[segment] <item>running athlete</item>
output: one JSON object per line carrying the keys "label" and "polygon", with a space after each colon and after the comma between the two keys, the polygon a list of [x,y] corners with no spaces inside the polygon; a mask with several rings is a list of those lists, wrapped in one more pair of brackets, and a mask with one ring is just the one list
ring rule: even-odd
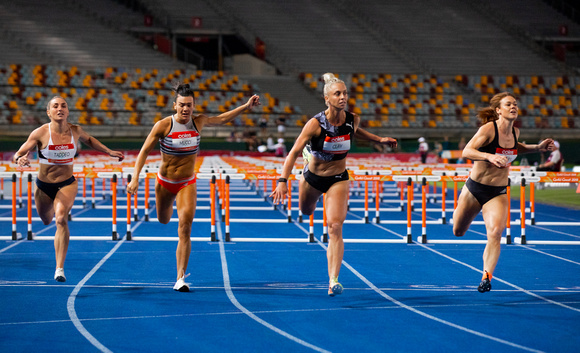
{"label": "running athlete", "polygon": [[[307,122],[287,157],[277,186],[271,195],[274,204],[283,203],[288,191],[287,180],[298,157],[306,147],[306,151],[311,151],[311,158],[304,169],[303,176],[299,184],[299,206],[304,215],[310,215],[314,212],[318,199],[322,194],[326,194],[326,210],[329,238],[329,242],[327,251],[329,284],[328,295],[332,296],[342,293],[343,287],[338,281],[344,250],[344,244],[342,234],[342,228],[347,212],[347,205],[349,190],[349,175],[346,169],[346,157],[351,147],[351,142],[354,137],[389,145],[396,147],[398,141],[389,137],[380,137],[359,128],[360,116],[345,110],[348,99],[348,91],[344,82],[329,72],[322,76],[325,82],[323,93],[327,109],[316,115]],[[305,152],[306,159],[310,158],[310,152]]]}
{"label": "running athlete", "polygon": [[508,205],[507,190],[509,171],[509,166],[520,154],[550,150],[554,149],[553,139],[546,139],[536,145],[529,145],[518,142],[519,130],[513,126],[518,116],[518,105],[515,96],[508,92],[504,92],[495,95],[490,101],[490,106],[479,111],[478,116],[481,120],[482,125],[463,150],[462,157],[473,160],[474,164],[469,177],[461,191],[456,210],[453,215],[453,229],[454,235],[459,237],[464,235],[474,219],[481,211],[486,226],[487,242],[483,255],[483,276],[477,291],[482,293],[491,290],[491,280],[500,255],[501,248],[500,243],[502,234],[506,226]]}
{"label": "running athlete", "polygon": [[63,97],[55,96],[47,103],[47,112],[50,122],[34,130],[13,157],[13,162],[22,167],[30,165],[29,152],[37,146],[40,166],[36,181],[35,203],[38,214],[44,224],[48,226],[55,217],[56,229],[54,242],[56,262],[56,267],[54,279],[59,282],[65,282],[64,265],[69,243],[68,215],[74,203],[78,187],[78,183],[73,175],[73,161],[79,146],[77,141],[80,140],[90,147],[98,151],[103,152],[120,161],[124,159],[123,153],[111,150],[86,132],[78,125],[74,125],[68,122],[69,111],[67,103]]}
{"label": "running athlete", "polygon": [[158,172],[155,190],[157,215],[160,223],[168,224],[173,213],[173,204],[176,203],[179,221],[178,228],[179,239],[176,252],[177,272],[177,280],[174,286],[174,290],[182,292],[189,292],[189,286],[185,282],[186,274],[191,248],[191,242],[190,238],[193,219],[195,214],[197,197],[196,179],[194,169],[197,156],[199,150],[200,134],[205,125],[219,125],[226,124],[245,111],[260,104],[258,95],[254,95],[243,105],[214,117],[210,117],[204,114],[193,115],[195,104],[193,91],[188,84],[179,84],[174,88],[175,98],[173,107],[176,113],[161,120],[154,125],[143,146],[136,160],[134,171],[134,177],[127,187],[127,191],[131,194],[137,193],[139,182],[139,175],[151,150],[159,142],[162,158],[162,162]]}

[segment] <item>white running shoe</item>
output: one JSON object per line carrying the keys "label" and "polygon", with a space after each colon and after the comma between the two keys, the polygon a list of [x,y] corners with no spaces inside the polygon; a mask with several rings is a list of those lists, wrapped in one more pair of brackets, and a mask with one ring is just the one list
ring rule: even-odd
{"label": "white running shoe", "polygon": [[312,157],[312,155],[311,146],[307,144],[304,148],[302,152],[302,156],[304,160],[304,164],[308,164],[310,161]]}
{"label": "white running shoe", "polygon": [[184,292],[189,292],[189,286],[184,280],[189,274],[178,279],[173,288],[175,291]]}
{"label": "white running shoe", "polygon": [[54,275],[54,279],[58,282],[66,282],[66,278],[64,273],[64,269],[62,268],[57,268]]}
{"label": "white running shoe", "polygon": [[339,283],[335,281],[332,281],[329,286],[329,290],[328,294],[329,296],[333,296],[341,294],[343,291],[343,286]]}

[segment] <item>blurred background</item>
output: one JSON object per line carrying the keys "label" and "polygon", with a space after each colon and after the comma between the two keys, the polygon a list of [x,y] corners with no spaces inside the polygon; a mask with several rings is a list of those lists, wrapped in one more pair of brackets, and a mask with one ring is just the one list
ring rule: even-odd
{"label": "blurred background", "polygon": [[[345,81],[350,92],[348,109],[362,116],[362,126],[376,134],[400,139],[400,149],[392,151],[358,141],[353,152],[370,153],[417,152],[419,136],[425,139],[433,156],[438,157],[441,150],[459,150],[478,128],[477,109],[486,106],[493,95],[506,90],[518,95],[520,114],[516,125],[521,128],[520,141],[533,143],[548,137],[558,140],[567,167],[580,163],[580,112],[580,11],[576,1],[538,0],[440,0],[436,1],[404,0],[330,1],[320,0],[268,1],[260,0],[0,0],[0,152],[7,161],[33,129],[47,122],[46,105],[55,94],[68,99],[71,120],[112,148],[138,151],[155,121],[172,114],[172,81],[188,82],[196,91],[196,113],[216,115],[245,103],[251,94],[260,94],[263,106],[225,126],[204,128],[201,149],[257,152],[259,146],[281,138],[289,148],[307,119],[324,109],[321,75],[330,71]],[[541,162],[542,155],[530,155],[523,163]]]}

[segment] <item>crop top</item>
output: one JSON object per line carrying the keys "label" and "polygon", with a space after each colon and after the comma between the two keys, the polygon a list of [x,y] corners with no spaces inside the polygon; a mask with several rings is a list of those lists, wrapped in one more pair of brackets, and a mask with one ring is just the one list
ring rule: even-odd
{"label": "crop top", "polygon": [[352,113],[345,111],[346,115],[345,121],[342,125],[338,126],[331,125],[325,115],[324,111],[314,116],[319,122],[321,129],[321,134],[312,138],[310,142],[313,156],[326,162],[345,159],[351,147],[351,141],[354,135],[354,117]]}
{"label": "crop top", "polygon": [[499,145],[499,138],[498,129],[496,121],[493,121],[494,128],[495,132],[495,136],[491,143],[485,146],[480,147],[477,151],[493,154],[506,156],[508,159],[508,163],[512,163],[517,157],[517,148],[518,142],[514,126],[512,127],[512,131],[514,138],[514,146],[511,148],[504,148]]}
{"label": "crop top", "polygon": [[73,133],[71,128],[71,142],[67,144],[54,144],[52,139],[50,125],[49,126],[49,140],[47,146],[44,148],[39,150],[39,163],[47,165],[72,165],[75,156],[77,152],[77,148]]}
{"label": "crop top", "polygon": [[176,121],[174,114],[171,121],[171,129],[167,136],[159,139],[160,147],[161,152],[171,155],[182,156],[196,154],[199,150],[200,136],[192,118],[186,124],[182,124]]}

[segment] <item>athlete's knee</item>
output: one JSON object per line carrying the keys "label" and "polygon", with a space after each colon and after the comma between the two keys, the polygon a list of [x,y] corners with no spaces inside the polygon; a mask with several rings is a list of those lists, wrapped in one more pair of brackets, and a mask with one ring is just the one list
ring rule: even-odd
{"label": "athlete's knee", "polygon": [[315,211],[316,205],[310,205],[302,203],[300,203],[299,208],[301,212],[305,215],[310,216]]}
{"label": "athlete's knee", "polygon": [[464,236],[467,230],[463,228],[456,224],[454,224],[453,229],[453,233],[456,237],[460,237]]}
{"label": "athlete's knee", "polygon": [[[65,227],[67,226],[68,218],[68,213],[59,213],[55,215],[55,222],[57,226],[58,227]],[[44,223],[46,224],[50,223],[49,221],[48,223]]]}
{"label": "athlete's knee", "polygon": [[505,228],[501,226],[497,225],[499,226],[494,226],[488,227],[487,232],[487,236],[489,241],[494,241],[499,242],[501,239],[502,234]]}

